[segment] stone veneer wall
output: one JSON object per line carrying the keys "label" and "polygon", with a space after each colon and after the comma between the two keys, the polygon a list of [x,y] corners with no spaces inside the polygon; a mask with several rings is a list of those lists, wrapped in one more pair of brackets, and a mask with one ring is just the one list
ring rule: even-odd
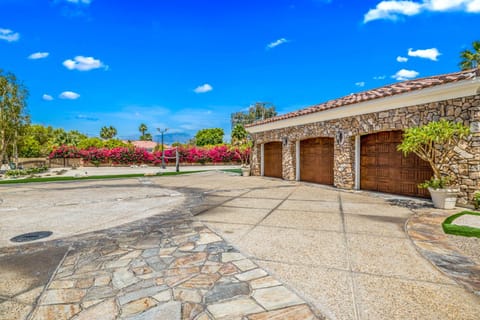
{"label": "stone veneer wall", "polygon": [[466,147],[465,151],[459,151],[448,171],[454,173],[460,186],[461,192],[459,199],[459,204],[467,204],[473,197],[473,193],[480,189],[480,95],[466,97],[413,106],[381,112],[367,114],[279,129],[253,134],[254,146],[252,161],[252,175],[260,175],[260,144],[274,141],[281,141],[283,137],[288,137],[288,144],[283,147],[283,178],[287,180],[295,180],[295,141],[318,137],[335,137],[338,132],[342,132],[344,137],[343,143],[339,144],[338,138],[335,141],[334,186],[341,188],[350,189],[354,187],[355,179],[355,136],[385,131],[402,130],[409,127],[422,125],[432,121],[444,119],[463,123],[471,128],[472,134],[468,142],[463,143]]}

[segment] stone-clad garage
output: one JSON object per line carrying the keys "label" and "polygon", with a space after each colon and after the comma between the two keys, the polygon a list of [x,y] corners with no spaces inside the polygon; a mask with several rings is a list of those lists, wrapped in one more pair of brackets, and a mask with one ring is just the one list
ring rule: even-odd
{"label": "stone-clad garage", "polygon": [[451,165],[444,169],[454,176],[460,188],[459,203],[465,204],[472,200],[475,191],[480,190],[480,68],[459,72],[405,81],[358,93],[257,122],[247,126],[254,142],[251,167],[253,175],[280,177],[287,180],[306,181],[335,186],[339,188],[371,190],[395,194],[424,197],[429,195],[424,190],[416,188],[418,184],[431,177],[432,173],[428,165],[413,155],[406,157],[396,150],[404,129],[443,119],[462,123],[470,127],[472,133],[465,150],[456,154],[452,159]]}
{"label": "stone-clad garage", "polygon": [[402,131],[388,131],[361,136],[360,173],[360,189],[374,191],[384,192],[410,196],[429,197],[428,191],[424,189],[418,188],[418,184],[432,177],[433,173],[428,163],[422,160],[414,154],[409,154],[406,158],[401,152],[397,151],[397,145],[402,141]]}

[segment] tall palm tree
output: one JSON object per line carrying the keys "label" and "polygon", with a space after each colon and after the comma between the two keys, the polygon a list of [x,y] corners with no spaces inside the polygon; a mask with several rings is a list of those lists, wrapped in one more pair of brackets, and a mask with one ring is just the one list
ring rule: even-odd
{"label": "tall palm tree", "polygon": [[464,70],[475,68],[475,67],[480,68],[480,41],[475,41],[472,43],[473,51],[471,51],[468,49],[465,50],[460,53],[461,60],[460,65],[461,69]]}
{"label": "tall palm tree", "polygon": [[138,130],[141,132],[142,136],[144,136],[146,131],[148,130],[147,126],[143,123],[141,124],[140,125]]}
{"label": "tall palm tree", "polygon": [[105,126],[101,128],[100,135],[101,138],[106,140],[114,138],[116,136],[117,132],[116,128],[112,127],[114,126],[110,126],[108,127]]}

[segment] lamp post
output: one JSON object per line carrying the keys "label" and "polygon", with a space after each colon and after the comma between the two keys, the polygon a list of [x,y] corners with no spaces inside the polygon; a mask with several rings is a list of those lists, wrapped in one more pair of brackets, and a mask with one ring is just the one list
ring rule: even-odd
{"label": "lamp post", "polygon": [[162,130],[159,128],[157,128],[158,131],[161,135],[161,143],[162,161],[162,169],[164,169],[166,168],[165,163],[164,144],[164,134],[168,129],[169,128],[164,128],[166,129]]}

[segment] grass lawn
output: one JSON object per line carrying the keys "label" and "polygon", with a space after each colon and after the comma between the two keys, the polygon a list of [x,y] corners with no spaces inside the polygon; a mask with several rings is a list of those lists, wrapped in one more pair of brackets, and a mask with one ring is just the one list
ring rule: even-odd
{"label": "grass lawn", "polygon": [[[31,178],[26,178],[7,180],[0,180],[0,184],[9,184],[28,183],[45,182],[68,181],[90,180],[107,179],[134,178],[143,177],[147,177],[149,176],[142,173],[140,174],[133,174],[111,175],[85,176],[81,177],[65,176],[37,177]],[[195,171],[175,172],[170,172],[158,173],[150,177],[166,176],[170,176],[203,172],[207,170],[199,170]]]}
{"label": "grass lawn", "polygon": [[458,213],[448,217],[442,224],[442,227],[445,233],[450,234],[463,236],[470,237],[476,237],[480,238],[480,228],[458,225],[451,223],[456,219],[464,215],[472,215],[479,216],[480,220],[480,212],[463,211],[463,212]]}
{"label": "grass lawn", "polygon": [[241,169],[239,168],[237,169],[224,169],[220,171],[222,171],[232,173],[236,173],[241,175],[242,173]]}

